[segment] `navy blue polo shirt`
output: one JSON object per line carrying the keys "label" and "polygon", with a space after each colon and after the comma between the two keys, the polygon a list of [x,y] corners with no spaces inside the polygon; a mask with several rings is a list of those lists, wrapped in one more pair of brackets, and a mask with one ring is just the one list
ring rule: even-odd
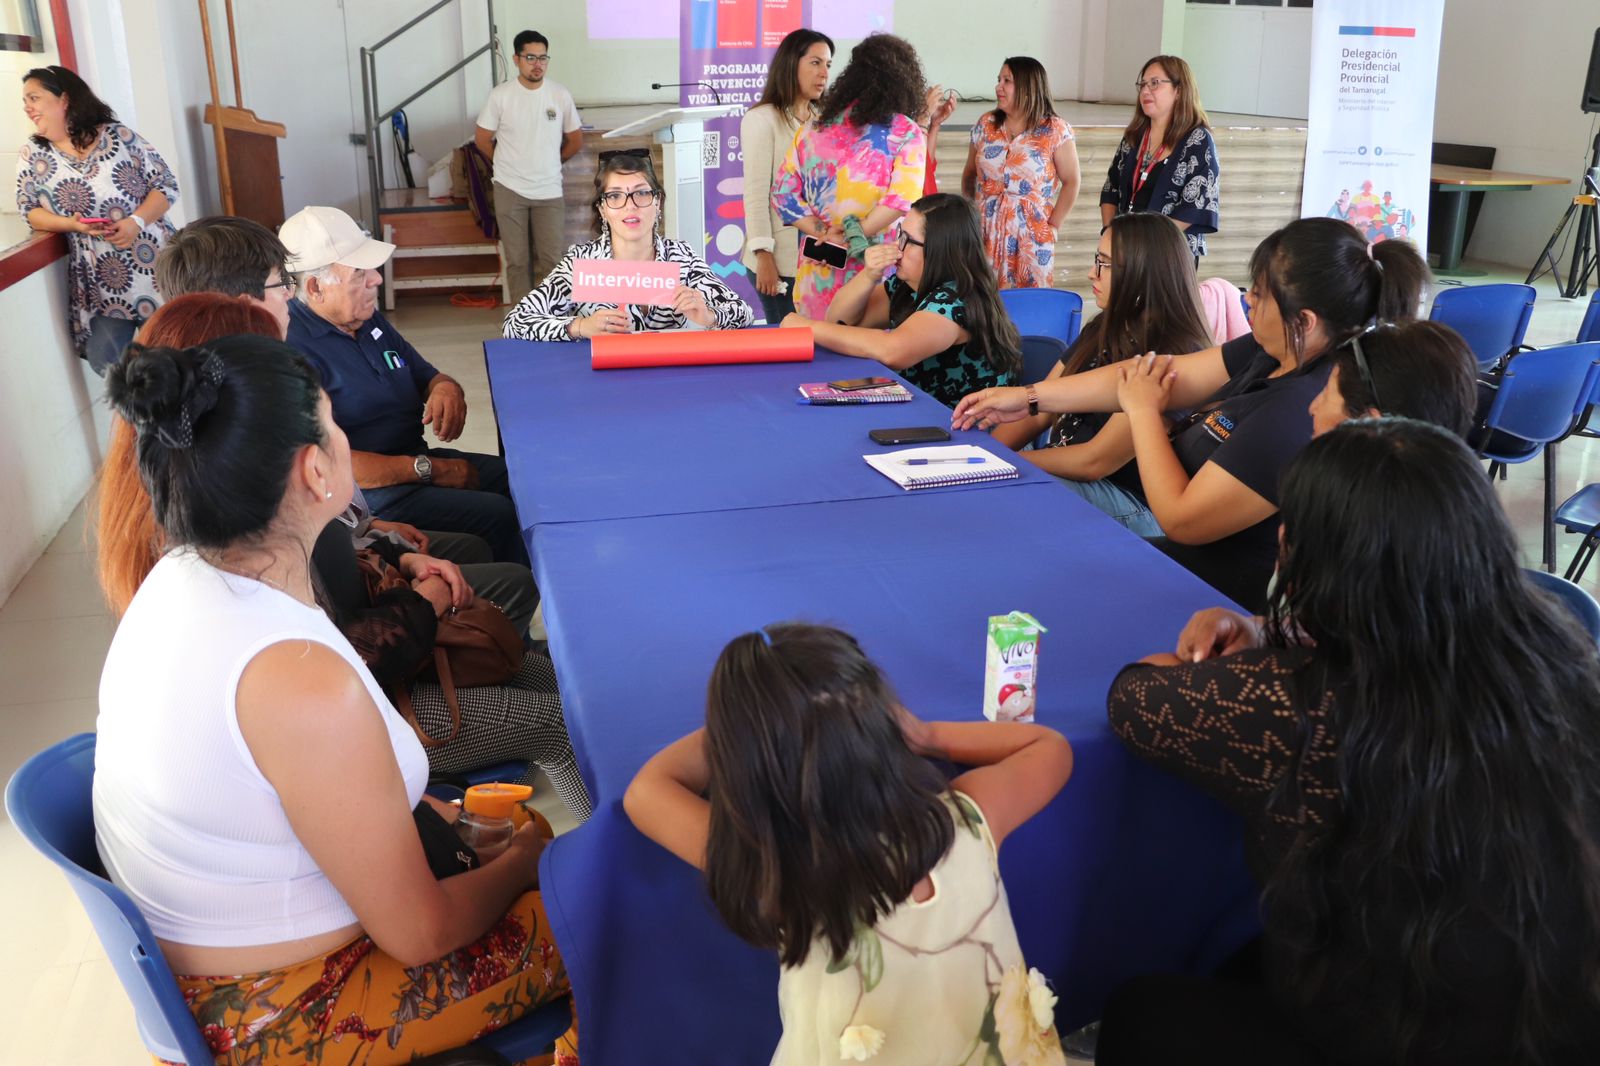
{"label": "navy blue polo shirt", "polygon": [[351,450],[390,455],[417,455],[425,451],[422,418],[426,389],[438,372],[377,311],[350,336],[297,301],[291,301],[287,342],[309,358],[318,371],[331,402],[334,421],[347,435]]}

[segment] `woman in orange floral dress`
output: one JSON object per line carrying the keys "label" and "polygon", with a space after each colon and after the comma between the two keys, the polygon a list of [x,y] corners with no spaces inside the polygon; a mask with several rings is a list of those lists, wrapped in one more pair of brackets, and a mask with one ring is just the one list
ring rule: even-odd
{"label": "woman in orange floral dress", "polygon": [[1072,127],[1053,110],[1046,73],[1037,60],[1022,55],[1006,59],[996,82],[997,109],[984,115],[973,127],[971,147],[962,180],[963,193],[978,202],[986,250],[1002,287],[1052,287],[1055,246],[1060,228],[1076,198],[1081,180]]}

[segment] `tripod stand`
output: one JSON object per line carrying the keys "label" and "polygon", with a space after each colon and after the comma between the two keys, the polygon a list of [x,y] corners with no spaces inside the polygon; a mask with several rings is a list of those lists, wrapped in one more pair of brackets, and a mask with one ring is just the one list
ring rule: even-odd
{"label": "tripod stand", "polygon": [[[1600,197],[1600,185],[1596,182],[1600,174],[1600,136],[1597,136],[1588,169],[1581,180],[1580,191],[1567,209],[1525,280],[1525,284],[1530,284],[1547,269],[1556,281],[1560,294],[1567,299],[1586,294],[1589,275],[1600,270]],[[1562,284],[1558,253],[1554,250],[1576,215],[1576,232],[1566,282]],[[1597,273],[1596,286],[1600,289],[1600,273]]]}

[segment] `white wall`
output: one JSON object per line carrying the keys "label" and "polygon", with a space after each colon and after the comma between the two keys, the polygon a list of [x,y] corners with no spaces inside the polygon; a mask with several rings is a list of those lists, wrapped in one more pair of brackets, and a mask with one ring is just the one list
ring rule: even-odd
{"label": "white wall", "polygon": [[[4,599],[63,525],[88,488],[102,456],[108,419],[99,381],[73,351],[66,319],[66,261],[61,260],[0,292],[7,385],[0,393],[0,453],[8,457],[0,469],[0,602]],[[155,0],[72,0],[70,7],[80,75],[131,125],[155,145],[178,174],[181,193],[173,218],[180,224],[214,201],[209,158],[194,105],[194,58],[199,55],[198,13],[193,7]],[[20,112],[14,100],[6,110],[6,145],[19,143],[28,131],[16,128]],[[53,49],[48,55],[21,57],[24,68],[56,61]],[[14,67],[0,67],[0,76],[16,76]],[[14,150],[0,164],[14,169]],[[14,213],[14,200],[0,203]]]}
{"label": "white wall", "polygon": [[0,292],[0,323],[4,323],[7,384],[0,392],[0,451],[7,459],[0,471],[0,602],[4,601],[60,529],[87,490],[103,454],[108,415],[99,400],[100,382],[73,353],[64,310],[66,305],[65,260],[61,260]]}
{"label": "white wall", "polygon": [[[1582,114],[1578,102],[1600,9],[1593,0],[1527,0],[1510,18],[1503,0],[1447,0],[1444,14],[1433,140],[1495,146],[1497,169],[1578,179],[1597,133],[1594,117]],[[1215,110],[1303,118],[1306,113],[1310,12],[1188,5],[1184,13],[1183,53],[1196,72],[1206,106]],[[1487,195],[1468,253],[1470,257],[1529,267],[1577,190],[1576,184]]]}
{"label": "white wall", "polygon": [[[1107,32],[1096,42],[1102,57],[1103,70],[1100,95],[1089,96],[1090,87],[1085,85],[1080,97],[1086,100],[1134,103],[1137,94],[1132,86],[1146,60],[1162,52],[1167,0],[1118,0],[1108,4]],[[1084,52],[1093,51],[1090,35],[1084,36]]]}
{"label": "white wall", "polygon": [[[969,0],[896,0],[892,28],[917,48],[929,79],[960,90],[966,96],[991,97],[1001,59],[1010,54],[1030,54],[1046,65],[1056,95],[1073,96],[1080,91],[1083,52],[1089,47],[1082,28],[1086,6],[1160,8],[1163,0],[1001,0],[978,7]],[[678,45],[676,40],[588,40],[586,5],[575,0],[554,4],[530,0],[498,0],[495,11],[507,54],[516,32],[533,28],[550,38],[553,61],[549,76],[567,86],[581,105],[677,101],[677,90],[650,91],[649,83],[677,81]],[[856,39],[835,38],[841,53],[835,64],[836,71]],[[829,33],[828,25],[815,25],[818,30]]]}
{"label": "white wall", "polygon": [[[1502,0],[1447,0],[1443,30],[1434,137],[1436,141],[1489,145],[1497,149],[1495,168],[1577,179],[1587,163],[1596,131],[1595,116],[1581,113],[1579,101],[1595,29],[1600,25],[1600,6],[1592,0],[1534,0],[1519,6],[1517,17],[1507,17]],[[1574,185],[1487,194],[1467,255],[1529,268],[1578,188]]]}
{"label": "white wall", "polygon": [[1311,41],[1311,10],[1224,6],[1188,5],[1184,14],[1181,54],[1191,67],[1201,91],[1202,101],[1207,110],[1306,119],[1309,93],[1308,61]]}

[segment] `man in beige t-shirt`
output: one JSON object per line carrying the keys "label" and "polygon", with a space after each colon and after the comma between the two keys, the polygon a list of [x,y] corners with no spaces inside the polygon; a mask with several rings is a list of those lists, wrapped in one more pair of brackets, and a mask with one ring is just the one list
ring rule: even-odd
{"label": "man in beige t-shirt", "polygon": [[494,162],[494,204],[512,305],[551,272],[565,246],[565,209],[562,194],[561,165],[582,148],[581,118],[567,89],[545,77],[551,57],[547,37],[527,29],[514,39],[514,55],[519,77],[494,87],[476,121],[475,144]]}

